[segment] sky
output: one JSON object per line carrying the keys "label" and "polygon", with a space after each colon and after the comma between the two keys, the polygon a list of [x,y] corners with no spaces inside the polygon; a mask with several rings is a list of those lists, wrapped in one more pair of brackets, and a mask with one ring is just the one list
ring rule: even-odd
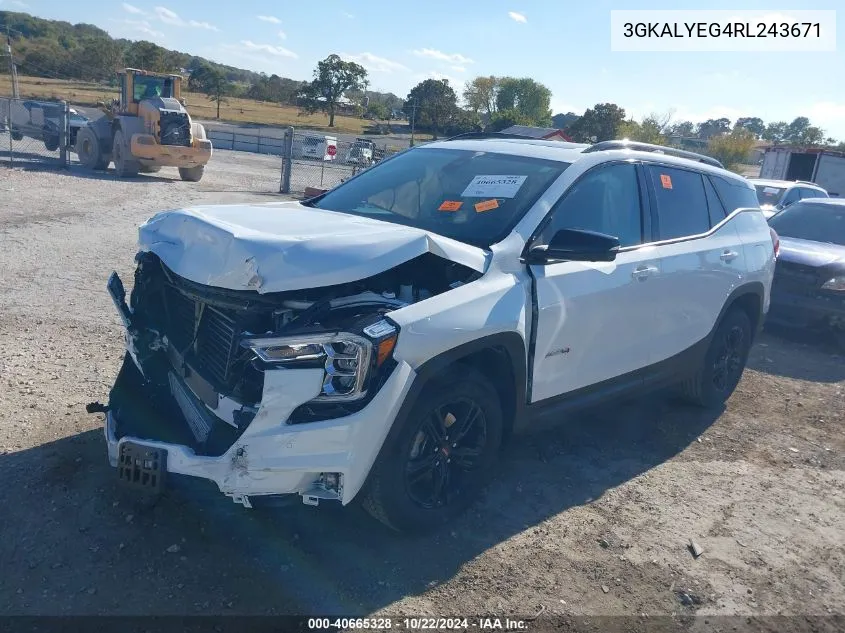
{"label": "sky", "polygon": [[[837,33],[837,52],[794,53],[612,52],[610,45],[610,11],[615,9],[760,10],[787,10],[801,7],[797,2],[721,0],[628,2],[601,0],[428,0],[405,3],[394,0],[320,0],[312,3],[287,0],[134,0],[128,2],[93,0],[0,0],[0,10],[24,11],[40,17],[95,24],[116,37],[150,40],[167,47],[235,66],[297,79],[310,79],[317,61],[334,52],[368,68],[371,90],[390,91],[404,98],[415,84],[427,78],[447,78],[460,96],[465,81],[479,75],[529,76],[551,88],[553,113],[572,111],[579,114],[596,103],[613,102],[637,119],[650,114],[671,114],[673,121],[759,115],[764,121],[787,120],[804,115],[835,138],[845,139],[845,95],[843,37]],[[836,9],[842,0],[815,0],[812,9]]]}

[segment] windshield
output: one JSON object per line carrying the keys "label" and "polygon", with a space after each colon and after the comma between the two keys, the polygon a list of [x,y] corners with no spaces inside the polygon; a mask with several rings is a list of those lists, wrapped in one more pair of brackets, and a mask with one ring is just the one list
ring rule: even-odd
{"label": "windshield", "polygon": [[134,100],[137,102],[145,99],[157,97],[163,97],[167,98],[173,96],[172,85],[172,79],[160,77],[137,75],[134,78]]}
{"label": "windshield", "polygon": [[799,202],[774,216],[769,223],[779,236],[841,245],[845,246],[845,205],[819,204]]}
{"label": "windshield", "polygon": [[785,191],[785,188],[774,187],[767,185],[755,185],[759,206],[768,205],[775,206],[780,199]]}
{"label": "windshield", "polygon": [[570,164],[562,162],[504,154],[465,150],[419,148],[408,151],[381,163],[329,192],[312,205],[319,208],[370,217],[424,229],[458,240],[486,248],[503,238],[549,186]]}

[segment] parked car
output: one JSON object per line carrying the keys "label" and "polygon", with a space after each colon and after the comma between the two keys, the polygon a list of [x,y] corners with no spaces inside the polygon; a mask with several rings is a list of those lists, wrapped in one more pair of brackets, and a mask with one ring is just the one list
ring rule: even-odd
{"label": "parked car", "polygon": [[770,322],[794,328],[811,329],[827,334],[845,351],[845,199],[817,199],[800,201],[771,218],[769,224],[779,236],[780,245],[772,290]]}
{"label": "parked car", "polygon": [[107,404],[91,403],[89,412],[104,411],[108,458],[124,480],[149,489],[160,489],[171,472],[215,481],[221,492],[247,507],[268,499],[298,497],[306,504],[360,500],[373,516],[399,531],[442,525],[476,498],[512,434],[531,429],[538,420],[593,403],[673,385],[691,402],[706,407],[721,407],[740,380],[753,338],[768,311],[775,246],[751,185],[710,158],[671,149],[619,141],[592,146],[550,141],[475,138],[430,143],[399,153],[307,202],[196,207],[159,213],[138,229],[140,250],[129,304],[120,278],[113,272],[107,285],[126,327],[126,355]]}
{"label": "parked car", "polygon": [[811,182],[773,180],[751,178],[750,180],[755,187],[760,207],[767,218],[771,217],[776,213],[802,199],[815,198],[829,198],[827,191]]}
{"label": "parked car", "polygon": [[[50,151],[58,151],[60,144],[60,127],[62,123],[62,110],[63,106],[59,103],[25,100],[23,101],[11,101],[9,117],[11,122],[12,138],[17,141],[27,137],[43,141],[46,149]],[[71,147],[75,144],[76,136],[79,129],[87,125],[89,119],[73,108],[68,109],[68,142]]]}

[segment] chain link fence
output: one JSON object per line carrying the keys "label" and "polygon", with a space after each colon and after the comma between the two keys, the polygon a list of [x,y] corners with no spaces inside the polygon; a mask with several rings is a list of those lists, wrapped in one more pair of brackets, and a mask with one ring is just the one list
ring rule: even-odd
{"label": "chain link fence", "polygon": [[20,166],[39,166],[66,167],[69,163],[69,149],[73,146],[76,131],[85,121],[83,117],[76,116],[72,122],[70,108],[66,102],[50,102],[0,97],[0,164],[11,167]]}
{"label": "chain link fence", "polygon": [[402,148],[374,141],[365,137],[354,138],[298,132],[289,127],[281,136],[282,175],[280,185],[280,192],[297,194],[312,195],[322,190],[331,189],[347,179],[400,151]]}

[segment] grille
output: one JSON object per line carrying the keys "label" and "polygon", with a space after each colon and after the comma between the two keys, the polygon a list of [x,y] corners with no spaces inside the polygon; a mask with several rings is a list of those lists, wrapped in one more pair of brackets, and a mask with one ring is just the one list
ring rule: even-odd
{"label": "grille", "polygon": [[796,294],[811,294],[819,287],[819,279],[815,268],[810,267],[781,260],[777,262],[774,280],[774,284],[778,289],[790,292]]}
{"label": "grille", "polygon": [[161,144],[167,145],[190,146],[190,127],[187,114],[178,112],[162,112],[160,116]]}
{"label": "grille", "polygon": [[[229,380],[233,354],[236,347],[238,330],[235,321],[223,312],[207,304],[203,306],[199,302],[187,297],[172,287],[167,287],[165,294],[166,298],[167,322],[166,334],[178,351],[188,354],[195,359],[201,370],[208,374],[208,378],[213,379],[222,384],[226,384]],[[201,318],[194,341],[194,326],[201,307]]]}

